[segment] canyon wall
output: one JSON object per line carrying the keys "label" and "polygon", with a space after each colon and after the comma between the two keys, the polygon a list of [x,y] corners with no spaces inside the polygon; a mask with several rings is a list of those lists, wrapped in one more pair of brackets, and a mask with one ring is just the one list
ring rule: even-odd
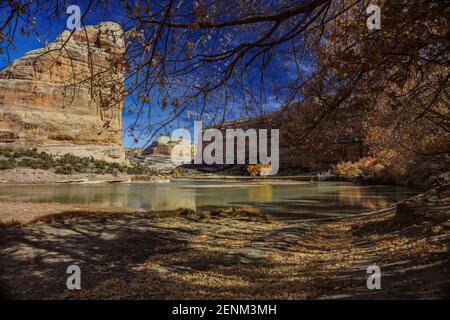
{"label": "canyon wall", "polygon": [[[367,156],[368,151],[368,147],[364,142],[365,135],[362,124],[362,115],[357,113],[343,113],[335,117],[334,121],[327,124],[327,134],[320,132],[314,131],[305,138],[301,139],[300,136],[305,130],[305,125],[312,122],[308,120],[298,121],[294,120],[299,113],[288,109],[245,120],[241,120],[223,123],[220,127],[224,135],[226,129],[279,129],[279,159],[280,169],[285,171],[302,169],[327,170],[337,163],[343,161],[356,161],[363,157]],[[203,148],[208,144],[205,142]]]}
{"label": "canyon wall", "polygon": [[65,31],[52,43],[40,49],[30,51],[0,72],[0,144],[15,147],[36,147],[55,154],[71,152],[79,155],[92,156],[99,158],[125,160],[125,153],[122,147],[121,115],[123,103],[123,57],[125,48],[123,31],[119,24],[103,21],[95,26],[87,26],[73,32]]}

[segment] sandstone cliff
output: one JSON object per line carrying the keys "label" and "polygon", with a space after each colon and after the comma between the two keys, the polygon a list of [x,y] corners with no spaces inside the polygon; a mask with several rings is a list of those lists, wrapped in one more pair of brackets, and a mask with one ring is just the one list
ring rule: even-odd
{"label": "sandstone cliff", "polygon": [[104,22],[94,26],[88,26],[74,32],[65,31],[52,43],[43,48],[31,51],[0,72],[0,142],[16,146],[44,146],[48,151],[57,150],[61,153],[71,151],[71,146],[80,152],[88,155],[100,149],[113,152],[112,158],[125,158],[121,145],[122,138],[121,119],[123,87],[123,55],[125,49],[123,31],[117,23]]}

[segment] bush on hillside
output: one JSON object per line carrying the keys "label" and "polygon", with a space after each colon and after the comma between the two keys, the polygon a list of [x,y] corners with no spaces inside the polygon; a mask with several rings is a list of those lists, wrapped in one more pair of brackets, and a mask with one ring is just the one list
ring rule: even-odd
{"label": "bush on hillside", "polygon": [[55,171],[55,173],[60,174],[65,174],[67,175],[72,174],[72,168],[69,166],[65,166],[61,167],[58,167]]}
{"label": "bush on hillside", "polygon": [[387,179],[385,167],[383,164],[372,157],[367,157],[355,162],[347,161],[349,162],[342,162],[338,163],[334,169],[334,173],[339,177],[346,179],[355,180],[355,179],[383,181]]}
{"label": "bush on hillside", "polygon": [[261,175],[261,169],[267,169],[271,168],[271,165],[269,164],[255,164],[253,165],[248,165],[247,168],[247,172],[248,172],[250,176],[256,176]]}
{"label": "bush on hillside", "polygon": [[11,158],[4,160],[0,160],[0,170],[5,170],[15,168],[17,164],[16,160],[15,160]]}

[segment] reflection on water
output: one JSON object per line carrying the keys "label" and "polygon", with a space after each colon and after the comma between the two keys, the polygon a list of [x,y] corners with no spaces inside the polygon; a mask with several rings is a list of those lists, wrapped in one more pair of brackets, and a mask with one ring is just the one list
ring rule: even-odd
{"label": "reflection on water", "polygon": [[346,188],[338,190],[339,202],[346,205],[354,207],[355,206],[362,206],[372,211],[383,208],[388,207],[390,203],[386,197],[382,195],[378,196],[375,194],[370,195],[372,196],[367,196],[367,190],[360,188]]}
{"label": "reflection on water", "polygon": [[180,208],[187,208],[195,210],[219,207],[248,205],[276,216],[289,218],[327,216],[362,213],[384,208],[398,201],[410,196],[415,193],[403,188],[376,186],[358,186],[347,183],[321,182],[255,181],[188,180],[181,180],[166,184],[118,184],[76,185],[0,185],[0,196],[23,201],[39,201],[93,205],[107,207],[131,208],[137,210],[172,210]]}
{"label": "reflection on water", "polygon": [[248,201],[255,202],[268,202],[273,200],[273,192],[272,185],[268,184],[267,185],[263,185],[256,187],[251,187],[247,189],[247,193],[248,195],[247,197]]}

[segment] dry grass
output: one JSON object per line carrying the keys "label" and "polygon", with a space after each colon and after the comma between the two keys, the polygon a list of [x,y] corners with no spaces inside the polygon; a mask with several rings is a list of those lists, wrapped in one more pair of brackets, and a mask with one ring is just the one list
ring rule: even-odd
{"label": "dry grass", "polygon": [[[0,201],[2,208],[0,211],[0,228],[17,227],[38,222],[49,223],[57,222],[62,223],[83,219],[100,219],[104,220],[119,218],[127,215],[142,218],[153,218],[157,219],[172,218],[185,218],[195,220],[226,218],[230,218],[241,219],[249,221],[263,221],[268,222],[272,220],[271,216],[263,213],[251,207],[235,208],[220,208],[210,212],[204,211],[196,211],[189,209],[182,208],[174,210],[158,211],[136,212],[121,208],[99,208],[84,206],[76,206],[60,204],[4,201]],[[24,212],[24,214],[17,214],[17,212]]]}

